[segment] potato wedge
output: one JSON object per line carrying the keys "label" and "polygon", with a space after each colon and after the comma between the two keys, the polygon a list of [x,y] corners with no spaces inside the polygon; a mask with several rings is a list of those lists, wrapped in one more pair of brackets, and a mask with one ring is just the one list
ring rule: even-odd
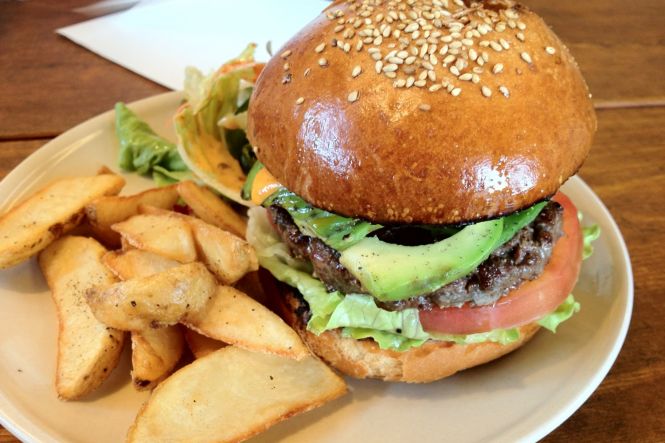
{"label": "potato wedge", "polygon": [[192,231],[199,258],[218,279],[224,284],[230,285],[236,282],[247,273],[258,270],[258,260],[253,247],[241,238],[196,218],[166,210],[144,205],[140,208],[142,213],[157,216],[162,216],[180,219],[188,223]]}
{"label": "potato wedge", "polygon": [[207,307],[199,312],[190,314],[182,321],[184,325],[208,337],[241,347],[250,350],[284,356],[296,359],[302,359],[310,355],[298,334],[292,329],[277,315],[247,295],[229,286],[219,286],[215,294]]}
{"label": "potato wedge", "polygon": [[105,254],[102,258],[102,262],[121,280],[128,280],[134,278],[146,277],[179,266],[179,262],[167,258],[153,253],[136,249],[132,249],[124,251],[112,251]]}
{"label": "potato wedge", "polygon": [[123,222],[117,223],[112,226],[113,230],[120,233],[125,241],[135,248],[155,253],[182,263],[189,263],[195,261],[197,257],[196,247],[190,226],[185,220],[167,215],[148,215],[143,214],[134,216]]}
{"label": "potato wedge", "polygon": [[237,442],[248,438],[287,418],[320,406],[345,394],[347,390],[345,382],[323,363],[313,356],[299,361],[276,356],[252,352],[229,346],[200,359],[181,369],[157,387],[148,401],[142,408],[128,434],[127,442],[136,443],[161,441],[182,442]]}
{"label": "potato wedge", "polygon": [[196,359],[201,358],[228,345],[218,340],[211,339],[188,328],[183,328],[184,330],[183,334],[188,347]]}
{"label": "potato wedge", "polygon": [[126,336],[123,332],[110,328],[96,319],[85,301],[86,290],[97,285],[110,285],[116,282],[114,276],[101,262],[101,258],[106,251],[98,242],[89,238],[67,236],[53,243],[39,255],[39,264],[51,290],[57,311],[59,324],[56,378],[56,389],[59,397],[68,400],[76,399],[94,390],[106,379],[118,362]]}
{"label": "potato wedge", "polygon": [[[138,332],[131,332],[132,356],[132,370],[131,375],[134,387],[139,390],[151,389],[170,374],[181,357],[184,350],[184,337],[178,325],[154,329],[148,329]],[[135,249],[123,252],[110,252],[105,254],[102,259],[103,263],[121,280],[146,277],[179,266],[177,262],[149,252]]]}
{"label": "potato wedge", "polygon": [[235,212],[231,206],[207,188],[199,186],[192,181],[185,181],[177,184],[177,190],[180,196],[197,217],[212,225],[232,233],[244,239],[245,237],[247,222],[246,218]]}
{"label": "potato wedge", "polygon": [[258,259],[254,250],[246,241],[235,235],[195,218],[189,218],[188,222],[192,230],[199,254],[201,260],[216,277],[224,284],[230,285],[236,282],[249,272],[258,271]]}
{"label": "potato wedge", "polygon": [[86,205],[85,209],[85,213],[97,237],[109,247],[117,248],[120,244],[120,235],[111,229],[111,225],[125,220],[137,214],[139,205],[145,204],[166,209],[170,209],[177,203],[179,196],[178,192],[175,186],[164,187],[151,189],[138,194],[127,196],[108,196],[99,198]]}
{"label": "potato wedge", "polygon": [[106,288],[93,288],[87,291],[86,299],[95,317],[104,324],[123,330],[140,331],[151,328],[173,325],[200,311],[205,307],[216,292],[218,284],[213,275],[199,262],[179,266],[148,277],[133,279],[118,283]]}
{"label": "potato wedge", "polygon": [[76,226],[82,219],[85,205],[103,195],[117,194],[126,182],[119,176],[112,174],[94,176],[63,179],[55,181],[28,198],[5,214],[0,217],[0,269],[15,265],[38,253],[62,235]]}
{"label": "potato wedge", "polygon": [[140,332],[132,332],[131,336],[132,346],[132,368],[131,375],[134,387],[139,390],[151,389],[171,374],[183,353],[185,345],[183,334],[178,325],[155,329],[147,329]]}

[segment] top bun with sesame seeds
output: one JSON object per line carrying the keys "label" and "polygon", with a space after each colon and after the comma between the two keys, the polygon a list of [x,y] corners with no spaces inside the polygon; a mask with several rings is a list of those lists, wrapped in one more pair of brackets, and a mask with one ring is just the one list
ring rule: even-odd
{"label": "top bun with sesame seeds", "polygon": [[540,17],[520,4],[507,0],[482,1],[442,0],[337,0],[292,39],[268,63],[256,84],[249,109],[248,136],[260,161],[277,180],[311,204],[342,215],[384,223],[452,224],[494,217],[524,208],[552,195],[581,166],[588,153],[597,122],[586,85],[571,54]]}

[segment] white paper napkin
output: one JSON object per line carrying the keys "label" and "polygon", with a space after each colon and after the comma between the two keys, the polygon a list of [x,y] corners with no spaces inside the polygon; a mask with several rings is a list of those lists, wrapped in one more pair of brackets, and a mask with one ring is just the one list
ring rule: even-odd
{"label": "white paper napkin", "polygon": [[166,0],[135,7],[128,10],[59,29],[58,33],[110,60],[158,83],[175,90],[182,89],[185,66],[195,66],[205,73],[212,71],[226,61],[236,56],[251,42],[258,43],[257,60],[267,60],[266,43],[271,41],[274,54],[294,34],[317,16],[329,3],[321,0]]}

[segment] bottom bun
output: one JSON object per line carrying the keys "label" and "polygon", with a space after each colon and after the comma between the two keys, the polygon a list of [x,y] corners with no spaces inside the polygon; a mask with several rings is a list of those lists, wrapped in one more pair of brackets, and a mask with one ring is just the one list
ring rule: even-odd
{"label": "bottom bun", "polygon": [[519,327],[520,337],[517,341],[504,345],[492,342],[464,345],[441,341],[429,341],[420,346],[404,352],[380,349],[376,342],[370,339],[359,340],[343,337],[339,330],[327,331],[317,336],[306,329],[306,323],[303,318],[303,314],[309,311],[304,301],[289,288],[281,288],[281,309],[284,318],[298,333],[313,353],[344,374],[359,378],[370,378],[396,382],[419,383],[431,382],[454,374],[459,371],[489,362],[515,350],[531,339],[540,328],[535,322]]}

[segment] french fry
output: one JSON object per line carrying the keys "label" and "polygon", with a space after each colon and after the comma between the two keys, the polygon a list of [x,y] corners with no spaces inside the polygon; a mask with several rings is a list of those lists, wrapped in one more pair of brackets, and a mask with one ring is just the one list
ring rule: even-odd
{"label": "french fry", "polygon": [[138,443],[160,441],[235,442],[244,440],[291,416],[311,410],[339,397],[348,392],[345,382],[323,363],[311,356],[299,361],[282,357],[252,352],[229,346],[195,361],[178,371],[157,387],[139,413],[129,431],[127,441],[131,443]]}
{"label": "french fry", "polygon": [[113,174],[105,174],[96,176],[61,179],[52,183],[31,196],[5,214],[0,217],[0,269],[15,265],[38,253],[62,235],[78,225],[82,218],[85,205],[103,195],[117,194],[126,183],[121,177]]}
{"label": "french fry", "polygon": [[184,221],[190,226],[200,259],[217,278],[224,284],[230,285],[236,282],[248,272],[258,270],[258,261],[254,249],[246,241],[235,235],[218,228],[199,219],[182,214],[149,206],[141,205],[140,212],[147,215],[170,217]]}
{"label": "french fry", "polygon": [[184,325],[208,337],[254,351],[274,354],[296,359],[302,359],[310,355],[307,349],[296,332],[292,329],[277,315],[247,295],[229,286],[219,286],[209,304],[205,309],[189,315],[183,321]]}
{"label": "french fry", "polygon": [[197,360],[228,345],[218,340],[212,339],[188,328],[184,328],[183,334],[188,347]]}
{"label": "french fry", "polygon": [[56,390],[60,398],[69,400],[81,397],[97,388],[109,375],[119,360],[125,337],[123,332],[110,328],[96,319],[85,301],[85,291],[97,285],[110,285],[116,282],[114,276],[100,261],[106,250],[93,239],[68,236],[54,242],[39,255],[39,263],[51,290],[57,311],[59,324],[56,381]]}
{"label": "french fry", "polygon": [[131,336],[132,348],[132,370],[131,375],[134,387],[139,390],[151,389],[169,376],[180,359],[184,350],[185,343],[180,327],[176,325],[155,329],[146,329],[140,332],[132,332]]}
{"label": "french fry", "polygon": [[184,181],[177,184],[177,190],[180,196],[197,217],[212,225],[232,233],[244,239],[245,237],[247,222],[246,218],[234,211],[233,208],[207,188],[199,186],[192,181]]}
{"label": "french fry", "polygon": [[[131,375],[134,387],[139,390],[151,389],[164,379],[170,374],[181,357],[184,350],[184,338],[178,325],[154,329],[148,329],[131,333],[132,355],[132,370]],[[176,267],[180,263],[152,253],[135,249],[123,252],[110,252],[105,254],[102,259],[103,263],[121,280],[146,277]]]}
{"label": "french fry", "polygon": [[134,195],[126,196],[108,196],[98,198],[86,205],[85,209],[85,213],[97,237],[108,246],[115,248],[120,245],[120,235],[111,229],[111,225],[125,220],[138,213],[138,208],[141,204],[145,204],[166,209],[170,209],[177,203],[179,196],[175,185],[151,189]]}
{"label": "french fry", "polygon": [[182,321],[192,314],[201,312],[215,294],[217,289],[217,281],[203,264],[197,262],[179,266],[147,277],[133,279],[118,283],[105,288],[93,288],[87,291],[86,300],[96,318],[108,326],[127,331],[141,331],[151,328],[173,325]]}
{"label": "french fry", "polygon": [[120,233],[125,241],[135,248],[155,253],[182,263],[189,263],[195,261],[197,257],[197,253],[191,227],[185,220],[167,215],[152,215],[140,214],[132,217],[125,221],[113,225],[111,229]]}
{"label": "french fry", "polygon": [[102,262],[121,280],[128,280],[134,278],[146,277],[179,266],[180,263],[157,254],[137,249],[130,249],[125,251],[112,251],[105,254],[102,258]]}

